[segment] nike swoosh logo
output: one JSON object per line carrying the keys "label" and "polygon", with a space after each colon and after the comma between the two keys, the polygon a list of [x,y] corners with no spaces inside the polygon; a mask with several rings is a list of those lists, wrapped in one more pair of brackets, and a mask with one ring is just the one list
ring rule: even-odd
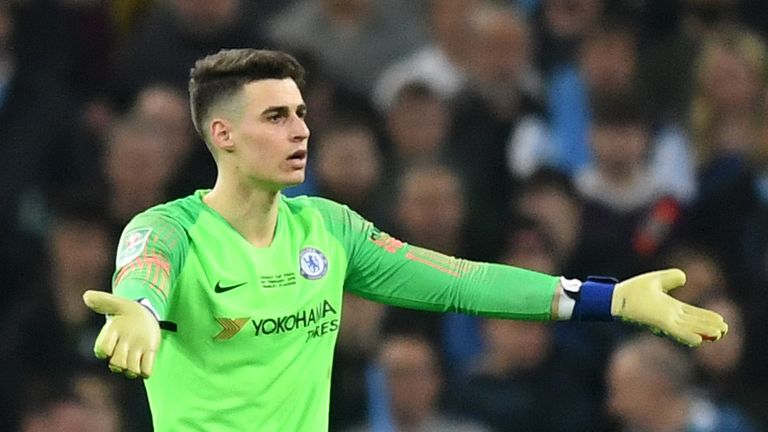
{"label": "nike swoosh logo", "polygon": [[217,293],[223,293],[239,287],[244,285],[248,282],[245,282],[233,285],[227,286],[221,286],[219,281],[215,286],[214,291]]}

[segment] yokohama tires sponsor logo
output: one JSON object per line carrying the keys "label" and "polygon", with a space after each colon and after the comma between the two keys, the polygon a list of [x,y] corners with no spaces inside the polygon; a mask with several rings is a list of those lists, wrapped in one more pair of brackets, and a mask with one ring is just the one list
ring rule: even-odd
{"label": "yokohama tires sponsor logo", "polygon": [[323,302],[312,308],[301,310],[289,315],[252,320],[252,324],[255,330],[255,336],[278,334],[289,332],[298,329],[302,329],[314,326],[320,321],[330,316],[337,316],[337,311],[328,300],[323,300]]}

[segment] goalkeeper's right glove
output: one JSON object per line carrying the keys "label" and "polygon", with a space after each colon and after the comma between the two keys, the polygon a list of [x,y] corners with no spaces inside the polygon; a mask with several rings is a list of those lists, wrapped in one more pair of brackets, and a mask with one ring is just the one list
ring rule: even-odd
{"label": "goalkeeper's right glove", "polygon": [[150,310],[139,302],[119,297],[109,293],[91,290],[84,292],[83,299],[86,305],[95,312],[106,315],[107,321],[101,330],[94,344],[94,354],[101,359],[109,359],[109,369],[116,373],[123,373],[129,378],[140,376],[147,378],[151,375],[154,361],[160,342],[160,329],[157,318]]}

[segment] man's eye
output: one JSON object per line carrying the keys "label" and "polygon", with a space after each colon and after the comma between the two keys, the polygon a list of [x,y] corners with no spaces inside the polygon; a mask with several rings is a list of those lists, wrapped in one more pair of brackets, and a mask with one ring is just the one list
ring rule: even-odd
{"label": "man's eye", "polygon": [[281,120],[283,116],[279,114],[275,114],[267,117],[267,120],[272,123],[277,123]]}

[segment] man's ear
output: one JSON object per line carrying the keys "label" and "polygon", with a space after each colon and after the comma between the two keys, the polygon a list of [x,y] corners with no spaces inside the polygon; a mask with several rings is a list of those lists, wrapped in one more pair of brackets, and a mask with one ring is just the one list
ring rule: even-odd
{"label": "man's ear", "polygon": [[224,151],[232,151],[234,144],[232,137],[232,125],[229,120],[222,118],[215,118],[211,120],[209,129],[211,137],[211,140],[214,146]]}

